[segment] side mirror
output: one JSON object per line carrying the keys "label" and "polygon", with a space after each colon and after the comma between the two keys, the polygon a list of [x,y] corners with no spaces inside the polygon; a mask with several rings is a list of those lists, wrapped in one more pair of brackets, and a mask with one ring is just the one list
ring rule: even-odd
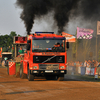
{"label": "side mirror", "polygon": [[67,50],[69,47],[69,42],[67,42],[66,44]]}
{"label": "side mirror", "polygon": [[30,50],[30,45],[31,44],[27,43],[27,50]]}

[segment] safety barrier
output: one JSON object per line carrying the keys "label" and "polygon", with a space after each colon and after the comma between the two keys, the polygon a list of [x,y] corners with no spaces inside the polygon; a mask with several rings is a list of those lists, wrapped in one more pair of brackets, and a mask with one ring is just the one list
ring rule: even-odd
{"label": "safety barrier", "polygon": [[78,67],[72,66],[68,66],[67,69],[68,74],[72,74],[72,73],[76,74],[87,75],[95,75],[96,73],[96,68],[92,67]]}
{"label": "safety barrier", "polygon": [[95,75],[95,68],[91,67],[90,68],[86,67],[86,73],[84,74],[89,75]]}

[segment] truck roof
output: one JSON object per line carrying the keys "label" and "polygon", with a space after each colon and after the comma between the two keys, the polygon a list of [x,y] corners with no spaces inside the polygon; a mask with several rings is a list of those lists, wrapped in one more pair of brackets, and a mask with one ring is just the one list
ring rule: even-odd
{"label": "truck roof", "polygon": [[27,39],[39,39],[43,38],[46,39],[44,38],[53,39],[65,39],[65,37],[61,35],[53,34],[53,32],[41,32],[39,33],[40,32],[29,35],[29,38]]}

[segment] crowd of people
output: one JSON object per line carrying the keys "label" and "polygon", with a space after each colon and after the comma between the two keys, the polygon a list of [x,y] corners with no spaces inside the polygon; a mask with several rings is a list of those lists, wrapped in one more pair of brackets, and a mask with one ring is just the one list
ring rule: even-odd
{"label": "crowd of people", "polygon": [[73,62],[75,61],[69,61],[67,65],[68,65],[68,67],[72,66],[71,67],[73,66],[73,70],[75,71],[80,67],[91,68],[95,68],[96,70],[96,72],[99,76],[100,74],[100,62],[99,62],[95,60],[85,60],[84,62],[78,61]]}
{"label": "crowd of people", "polygon": [[81,67],[97,67],[100,63],[100,62],[99,62],[95,60],[86,60],[83,62],[79,61],[75,61],[74,63],[74,61],[70,61],[68,62],[68,66],[72,66]]}

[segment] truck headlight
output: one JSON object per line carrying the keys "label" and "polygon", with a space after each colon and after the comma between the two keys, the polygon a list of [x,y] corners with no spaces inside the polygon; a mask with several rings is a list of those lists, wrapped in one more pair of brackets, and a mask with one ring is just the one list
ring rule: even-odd
{"label": "truck headlight", "polygon": [[37,66],[33,66],[33,69],[37,69]]}
{"label": "truck headlight", "polygon": [[64,66],[60,66],[60,69],[64,69]]}

